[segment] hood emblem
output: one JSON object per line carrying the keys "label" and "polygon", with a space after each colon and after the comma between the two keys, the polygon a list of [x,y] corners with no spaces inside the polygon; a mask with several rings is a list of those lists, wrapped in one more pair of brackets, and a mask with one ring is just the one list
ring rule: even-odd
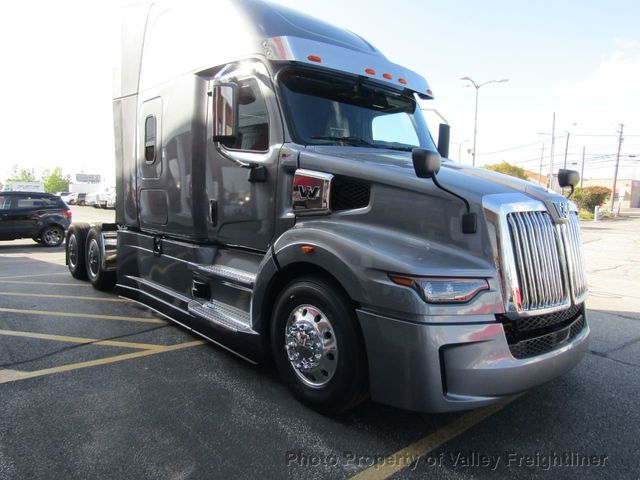
{"label": "hood emblem", "polygon": [[570,212],[570,206],[568,202],[554,202],[554,206],[557,214],[558,216],[561,220],[566,220],[569,218]]}

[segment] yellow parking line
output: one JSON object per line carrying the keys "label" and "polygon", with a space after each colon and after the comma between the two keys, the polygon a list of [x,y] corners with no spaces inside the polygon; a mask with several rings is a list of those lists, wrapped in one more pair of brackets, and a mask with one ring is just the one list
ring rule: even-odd
{"label": "yellow parking line", "polygon": [[165,347],[162,345],[108,340],[104,340],[79,337],[65,336],[32,332],[5,330],[0,329],[0,336],[9,336],[40,339],[72,343],[84,344],[88,344],[108,346],[130,348],[138,349],[153,350]]}
{"label": "yellow parking line", "polygon": [[4,308],[0,307],[0,312],[35,315],[66,317],[107,320],[122,321],[129,321],[143,323],[166,324],[167,322],[163,320],[154,318],[136,317],[97,314],[89,313],[61,312],[51,311]]}
{"label": "yellow parking line", "polygon": [[22,284],[35,285],[58,286],[83,287],[92,287],[91,283],[82,282],[78,281],[73,283],[67,282],[45,282],[31,281],[9,280],[0,280],[0,283],[9,284]]}
{"label": "yellow parking line", "polygon": [[135,352],[88,361],[64,365],[40,370],[32,371],[0,370],[0,384],[64,372],[90,367],[114,363],[133,359],[197,346],[207,343],[202,340],[197,340],[179,344],[147,350],[143,350]]}
{"label": "yellow parking line", "polygon": [[390,455],[368,468],[351,477],[352,480],[381,480],[389,477],[409,466],[422,457],[496,413],[521,396],[517,395],[502,402],[467,413],[463,415],[454,421],[422,439]]}
{"label": "yellow parking line", "polygon": [[[68,272],[55,272],[51,273],[36,274],[20,275],[0,276],[0,279],[6,280],[7,279],[22,278],[43,277],[41,276],[63,275],[70,275],[70,273]],[[0,262],[3,263],[5,262]]]}
{"label": "yellow parking line", "polygon": [[111,302],[117,302],[121,303],[126,302],[130,301],[122,298],[101,297],[89,296],[73,296],[61,294],[46,294],[36,293],[14,292],[0,292],[0,296],[14,296],[29,297],[52,298],[56,298],[76,300],[102,301]]}

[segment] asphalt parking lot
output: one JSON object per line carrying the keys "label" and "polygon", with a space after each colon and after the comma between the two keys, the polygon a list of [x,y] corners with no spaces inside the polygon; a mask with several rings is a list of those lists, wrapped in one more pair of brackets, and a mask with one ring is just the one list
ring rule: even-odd
{"label": "asphalt parking lot", "polygon": [[[341,416],[326,418],[296,403],[269,367],[256,367],[188,333],[146,310],[111,293],[98,292],[67,274],[63,247],[48,249],[27,240],[0,243],[0,479],[47,478],[144,478],[152,479],[213,478],[421,478],[432,475],[442,478],[483,478],[492,476],[520,478],[640,478],[638,461],[640,418],[640,239],[640,217],[583,225],[590,289],[588,321],[592,330],[590,352],[571,373],[503,404],[466,413],[432,415],[405,412],[369,402]],[[75,207],[74,220],[109,220],[114,212]]]}

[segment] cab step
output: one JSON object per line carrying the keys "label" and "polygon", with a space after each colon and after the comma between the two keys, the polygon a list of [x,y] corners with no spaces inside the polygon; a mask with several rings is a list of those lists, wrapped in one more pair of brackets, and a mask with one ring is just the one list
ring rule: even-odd
{"label": "cab step", "polygon": [[229,283],[230,284],[240,286],[252,290],[256,279],[256,274],[247,271],[224,265],[198,265],[195,270],[195,271],[204,276],[210,278],[215,278]]}
{"label": "cab step", "polygon": [[188,310],[190,314],[204,319],[212,323],[234,332],[253,334],[258,334],[251,327],[250,313],[233,306],[214,300],[203,302],[194,300],[188,303]]}

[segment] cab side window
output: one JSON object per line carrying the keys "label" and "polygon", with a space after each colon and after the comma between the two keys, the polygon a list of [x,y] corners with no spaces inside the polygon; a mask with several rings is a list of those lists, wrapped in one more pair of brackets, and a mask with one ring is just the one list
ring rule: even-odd
{"label": "cab side window", "polygon": [[252,151],[264,151],[268,150],[269,142],[269,135],[268,114],[265,100],[255,78],[251,78],[238,82],[238,117],[239,125],[238,134],[233,142],[229,141],[222,142],[229,149]]}
{"label": "cab side window", "polygon": [[8,196],[0,196],[0,210],[7,210],[11,208],[11,198]]}

